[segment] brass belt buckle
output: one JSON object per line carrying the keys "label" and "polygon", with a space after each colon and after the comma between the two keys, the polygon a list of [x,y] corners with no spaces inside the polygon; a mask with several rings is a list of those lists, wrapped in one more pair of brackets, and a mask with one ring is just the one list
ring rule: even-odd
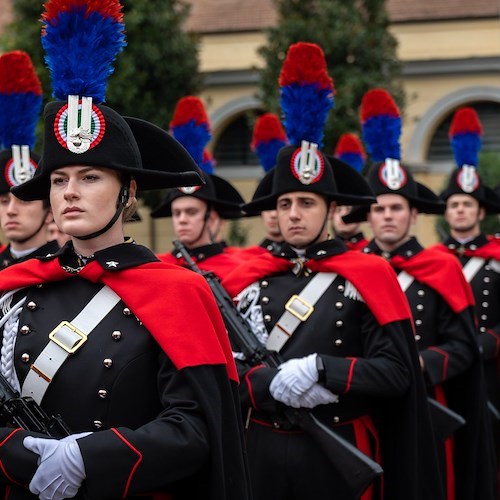
{"label": "brass belt buckle", "polygon": [[[285,309],[295,316],[298,319],[303,322],[307,320],[314,310],[314,307],[299,296],[295,294],[289,299],[285,306]],[[306,308],[305,312],[299,309],[295,309],[293,306],[296,300],[298,303],[298,308]]]}
{"label": "brass belt buckle", "polygon": [[[49,335],[49,339],[51,340],[63,349],[69,354],[76,352],[87,340],[87,335],[82,332],[68,321],[62,321],[58,326],[51,331]],[[61,335],[57,336],[64,327],[71,331],[70,336],[71,337],[71,333],[77,336],[72,338],[76,341],[71,344],[67,341],[73,340],[73,339],[62,337]]]}

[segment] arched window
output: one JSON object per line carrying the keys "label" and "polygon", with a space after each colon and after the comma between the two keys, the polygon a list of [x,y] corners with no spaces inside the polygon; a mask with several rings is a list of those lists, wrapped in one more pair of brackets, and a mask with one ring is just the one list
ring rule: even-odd
{"label": "arched window", "polygon": [[252,138],[253,126],[255,119],[262,112],[254,110],[237,115],[232,121],[231,120],[219,136],[214,148],[214,156],[217,163],[217,167],[244,166],[254,166],[259,165],[259,161],[257,157],[250,147]]}
{"label": "arched window", "polygon": [[[482,143],[481,151],[489,151],[500,152],[500,103],[488,101],[479,101],[459,107],[467,106],[474,108],[477,112],[483,128]],[[453,154],[448,134],[451,122],[456,109],[453,109],[441,123],[437,129],[431,141],[426,159],[430,162],[453,161]]]}

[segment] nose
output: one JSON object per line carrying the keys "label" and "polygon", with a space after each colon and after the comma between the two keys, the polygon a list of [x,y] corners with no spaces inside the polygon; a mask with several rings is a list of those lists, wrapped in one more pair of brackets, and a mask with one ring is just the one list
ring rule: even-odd
{"label": "nose", "polygon": [[69,201],[78,198],[79,195],[78,192],[76,179],[74,179],[70,177],[66,183],[64,194],[64,196],[65,200]]}
{"label": "nose", "polygon": [[289,214],[290,219],[291,219],[295,220],[300,219],[300,212],[299,208],[295,202],[292,202],[290,207]]}
{"label": "nose", "polygon": [[15,197],[11,195],[9,201],[7,208],[7,213],[10,215],[14,215],[18,213],[18,202]]}

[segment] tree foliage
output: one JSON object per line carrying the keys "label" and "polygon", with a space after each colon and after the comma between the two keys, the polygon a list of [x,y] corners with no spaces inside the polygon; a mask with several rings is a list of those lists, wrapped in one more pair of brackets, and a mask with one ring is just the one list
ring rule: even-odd
{"label": "tree foliage", "polygon": [[397,42],[388,29],[389,21],[385,6],[385,0],[274,0],[279,16],[278,24],[267,31],[267,45],[260,48],[259,53],[264,59],[265,65],[260,74],[260,92],[262,100],[270,111],[279,113],[279,97],[278,78],[288,47],[292,44],[300,41],[316,43],[321,46],[325,54],[330,75],[333,79],[336,88],[335,109],[330,114],[325,130],[324,150],[331,153],[341,133],[360,131],[359,108],[363,94],[371,88],[380,87],[388,89],[403,110],[404,94],[400,79],[401,65],[396,56]]}

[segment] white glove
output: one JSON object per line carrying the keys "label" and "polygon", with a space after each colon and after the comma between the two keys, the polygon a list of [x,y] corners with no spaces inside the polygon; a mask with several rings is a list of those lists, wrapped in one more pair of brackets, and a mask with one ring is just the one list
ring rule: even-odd
{"label": "white glove", "polygon": [[29,485],[30,492],[38,496],[42,500],[60,500],[74,497],[86,476],[82,455],[76,440],[91,433],[82,433],[68,436],[60,440],[43,438],[27,437],[23,440],[24,447],[40,456],[38,460],[38,467]]}
{"label": "white glove", "polygon": [[318,371],[316,365],[316,360],[317,354],[314,353],[302,358],[293,358],[281,364],[278,372],[271,382],[269,388],[271,394],[274,399],[292,407],[290,403],[311,388],[318,380]]}
{"label": "white glove", "polygon": [[323,386],[316,383],[310,389],[297,398],[296,404],[299,406],[290,405],[297,408],[298,407],[313,408],[319,405],[334,403],[338,401],[338,396],[327,389]]}

